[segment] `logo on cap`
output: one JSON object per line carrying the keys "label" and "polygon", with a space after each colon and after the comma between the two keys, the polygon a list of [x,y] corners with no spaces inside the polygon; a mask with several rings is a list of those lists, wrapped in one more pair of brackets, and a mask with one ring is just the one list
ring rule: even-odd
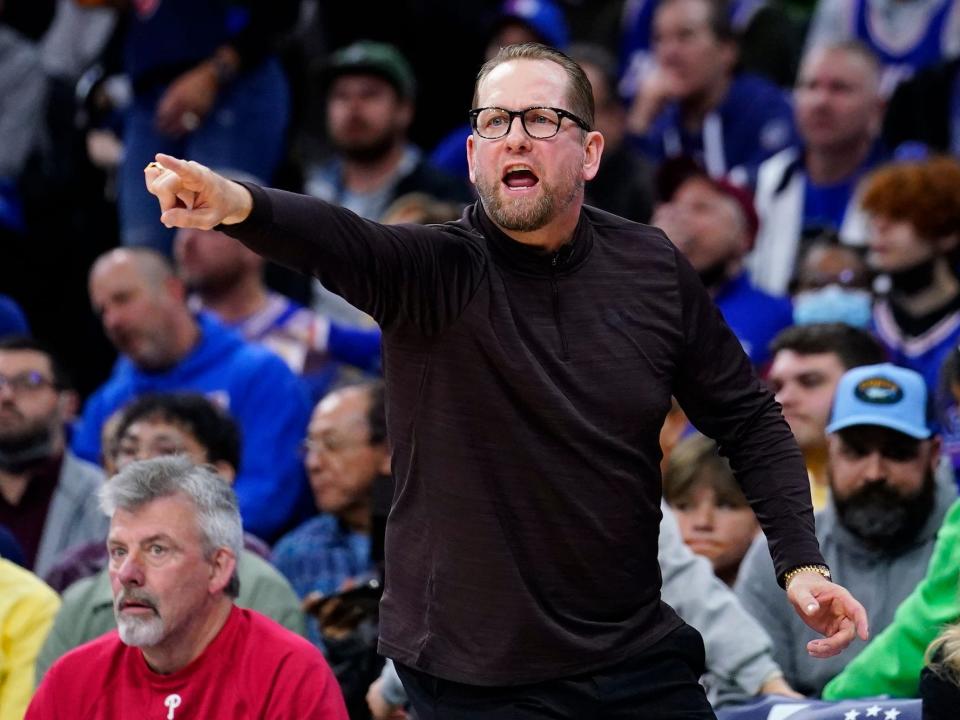
{"label": "logo on cap", "polygon": [[855,389],[855,396],[861,401],[874,404],[894,404],[903,399],[903,391],[899,385],[889,379],[881,377],[872,377],[859,382]]}

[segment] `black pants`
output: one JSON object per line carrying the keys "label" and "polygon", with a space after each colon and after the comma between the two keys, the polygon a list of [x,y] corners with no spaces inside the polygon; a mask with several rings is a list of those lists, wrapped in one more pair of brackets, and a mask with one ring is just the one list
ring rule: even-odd
{"label": "black pants", "polygon": [[683,625],[635,657],[597,672],[526,685],[494,687],[478,686],[448,681],[396,663],[396,667],[418,720],[468,720],[491,718],[510,720],[556,719],[589,720],[715,720],[715,715],[698,680],[704,669],[704,647],[699,633],[689,626]]}

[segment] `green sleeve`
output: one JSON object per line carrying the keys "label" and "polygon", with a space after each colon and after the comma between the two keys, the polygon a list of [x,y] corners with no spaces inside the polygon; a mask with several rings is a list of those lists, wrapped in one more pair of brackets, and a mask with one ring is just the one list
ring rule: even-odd
{"label": "green sleeve", "polygon": [[945,625],[956,621],[960,613],[960,501],[956,501],[950,509],[939,532],[926,576],[897,609],[892,623],[872,640],[862,652],[837,676],[824,689],[822,696],[826,701],[887,695],[905,698],[917,697],[919,677],[923,667],[926,648],[939,634]]}

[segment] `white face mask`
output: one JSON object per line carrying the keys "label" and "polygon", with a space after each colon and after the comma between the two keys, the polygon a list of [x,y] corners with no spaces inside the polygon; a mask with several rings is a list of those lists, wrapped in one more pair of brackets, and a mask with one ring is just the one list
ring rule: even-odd
{"label": "white face mask", "polygon": [[834,284],[822,288],[798,293],[793,299],[793,317],[796,325],[832,322],[840,322],[859,328],[866,328],[871,321],[872,296],[868,290],[847,288]]}

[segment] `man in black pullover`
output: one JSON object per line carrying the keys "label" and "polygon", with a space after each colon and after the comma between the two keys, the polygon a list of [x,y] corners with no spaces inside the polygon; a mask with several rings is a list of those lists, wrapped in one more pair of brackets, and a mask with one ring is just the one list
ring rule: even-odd
{"label": "man in black pullover", "polygon": [[813,656],[831,656],[868,631],[865,609],[840,585],[831,583],[815,538],[806,470],[790,429],[688,263],[661,232],[582,205],[584,182],[596,174],[603,148],[603,136],[592,130],[591,87],[577,64],[552,49],[530,44],[504,48],[479,74],[467,147],[471,178],[481,198],[456,222],[440,226],[382,226],[315,199],[231,182],[197,164],[162,155],[145,171],[148,188],[159,198],[164,225],[220,228],[271,259],[309,273],[378,320],[383,330],[388,422],[396,490],[387,530],[386,584],[381,607],[381,652],[395,661],[419,718],[712,718],[712,712],[697,682],[703,663],[701,638],[660,601],[657,558],[660,488],[658,432],[674,394],[697,427],[719,441],[763,527],[785,597],[810,625],[826,636],[807,647]]}

